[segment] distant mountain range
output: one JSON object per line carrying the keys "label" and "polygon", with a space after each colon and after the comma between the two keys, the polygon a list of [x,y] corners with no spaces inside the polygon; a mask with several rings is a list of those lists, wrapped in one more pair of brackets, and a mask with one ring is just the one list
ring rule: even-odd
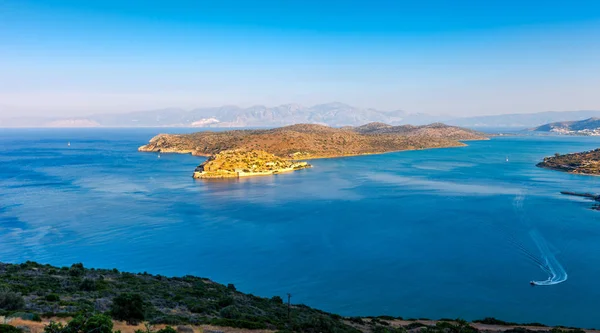
{"label": "distant mountain range", "polygon": [[395,125],[413,124],[420,125],[439,122],[466,127],[497,127],[529,128],[546,123],[570,120],[578,120],[594,117],[600,117],[600,111],[545,112],[530,114],[516,114],[459,118],[448,116],[436,116],[419,113],[408,113],[402,110],[384,111],[368,108],[360,108],[335,102],[310,106],[304,106],[296,104],[287,104],[274,107],[256,106],[245,108],[230,106],[200,108],[189,110],[174,108],[114,114],[98,114],[81,117],[25,117],[0,119],[0,127],[275,127],[301,123],[321,124],[336,127],[361,125],[372,122],[379,122]]}
{"label": "distant mountain range", "polygon": [[600,118],[593,117],[579,121],[571,121],[555,122],[536,127],[531,130],[535,131],[554,132],[554,133],[576,135],[587,135],[600,136]]}

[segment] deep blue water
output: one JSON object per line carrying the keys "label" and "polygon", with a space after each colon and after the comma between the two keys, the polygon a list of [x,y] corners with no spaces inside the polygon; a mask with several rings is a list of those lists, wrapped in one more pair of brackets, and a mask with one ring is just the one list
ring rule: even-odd
{"label": "deep blue water", "polygon": [[[600,177],[576,176],[534,167],[546,155],[598,148],[600,139],[589,137],[500,137],[488,141],[470,142],[468,147],[394,153],[379,155],[311,161],[315,168],[288,174],[223,182],[194,181],[190,173],[203,159],[187,155],[161,155],[136,152],[137,147],[165,129],[23,130],[0,129],[0,262],[19,262],[30,260],[58,265],[82,262],[87,266],[169,275],[191,274],[208,277],[222,283],[234,283],[239,290],[265,296],[292,294],[292,300],[344,315],[381,315],[439,318],[444,317],[474,319],[490,316],[512,321],[600,327],[600,212],[590,210],[591,202],[558,194],[562,190],[598,192]],[[529,255],[542,256],[530,234],[537,229],[553,255],[569,274],[566,282],[551,286],[529,286],[529,280],[545,280],[548,276]]]}

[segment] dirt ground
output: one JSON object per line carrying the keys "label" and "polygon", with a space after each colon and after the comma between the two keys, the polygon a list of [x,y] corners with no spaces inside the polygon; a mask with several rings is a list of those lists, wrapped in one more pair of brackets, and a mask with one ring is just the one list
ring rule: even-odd
{"label": "dirt ground", "polygon": [[[207,325],[196,326],[186,325],[181,325],[172,327],[181,333],[272,333],[275,331],[267,330],[252,330],[236,328],[222,327]],[[25,320],[18,318],[7,320],[0,318],[0,323],[5,323],[14,326],[23,326],[28,327],[31,333],[43,333],[45,324],[46,325],[51,321],[64,323],[68,322],[71,318],[45,318],[40,322]],[[113,321],[114,324],[113,331],[121,331],[121,333],[133,333],[137,330],[145,331],[146,329],[145,324],[134,325],[127,325],[125,322]],[[165,327],[168,325],[152,325],[151,328],[155,331]]]}

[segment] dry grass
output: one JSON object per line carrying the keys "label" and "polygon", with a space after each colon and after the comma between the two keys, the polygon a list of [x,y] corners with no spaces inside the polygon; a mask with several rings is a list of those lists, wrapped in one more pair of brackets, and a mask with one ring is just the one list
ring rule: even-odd
{"label": "dry grass", "polygon": [[[183,327],[188,328],[187,333],[189,329],[192,329],[194,333],[206,333],[211,331],[215,332],[232,333],[271,333],[276,332],[271,330],[252,330],[236,328],[207,325],[194,326],[190,325],[183,325],[181,326],[174,326],[174,328]],[[6,322],[13,326],[24,326],[29,328],[31,333],[43,333],[46,325],[52,321],[65,324],[72,318],[44,318],[42,322],[38,322],[20,319],[21,318],[14,318]],[[133,333],[137,330],[146,331],[146,326],[142,323],[135,325],[129,325],[124,322],[118,321],[113,321],[114,326],[112,330],[124,333]],[[160,324],[162,325],[152,325],[151,330],[156,331],[166,327],[167,325]],[[178,329],[179,332],[184,330]]]}
{"label": "dry grass", "polygon": [[162,134],[155,137],[146,145],[139,148],[139,151],[160,152],[190,153],[200,156],[209,156],[225,150],[262,150],[280,157],[289,158],[296,156],[306,159],[371,154],[407,150],[460,146],[464,145],[458,140],[482,140],[487,138],[481,133],[461,128],[439,124],[424,126],[391,126],[383,124],[370,124],[355,128],[333,128],[321,125],[300,124],[268,130],[239,130],[223,132],[203,132],[179,135]]}

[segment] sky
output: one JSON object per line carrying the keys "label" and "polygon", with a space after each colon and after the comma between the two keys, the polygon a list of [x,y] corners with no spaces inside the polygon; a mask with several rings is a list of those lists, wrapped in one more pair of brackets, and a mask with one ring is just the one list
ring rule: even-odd
{"label": "sky", "polygon": [[294,103],[309,105],[337,101],[355,106],[438,115],[469,116],[493,114],[600,109],[600,1],[510,0],[412,0],[302,0],[127,0],[0,0],[0,117],[41,116],[79,116],[96,113],[113,113],[172,107],[190,108],[226,105],[250,106]]}

